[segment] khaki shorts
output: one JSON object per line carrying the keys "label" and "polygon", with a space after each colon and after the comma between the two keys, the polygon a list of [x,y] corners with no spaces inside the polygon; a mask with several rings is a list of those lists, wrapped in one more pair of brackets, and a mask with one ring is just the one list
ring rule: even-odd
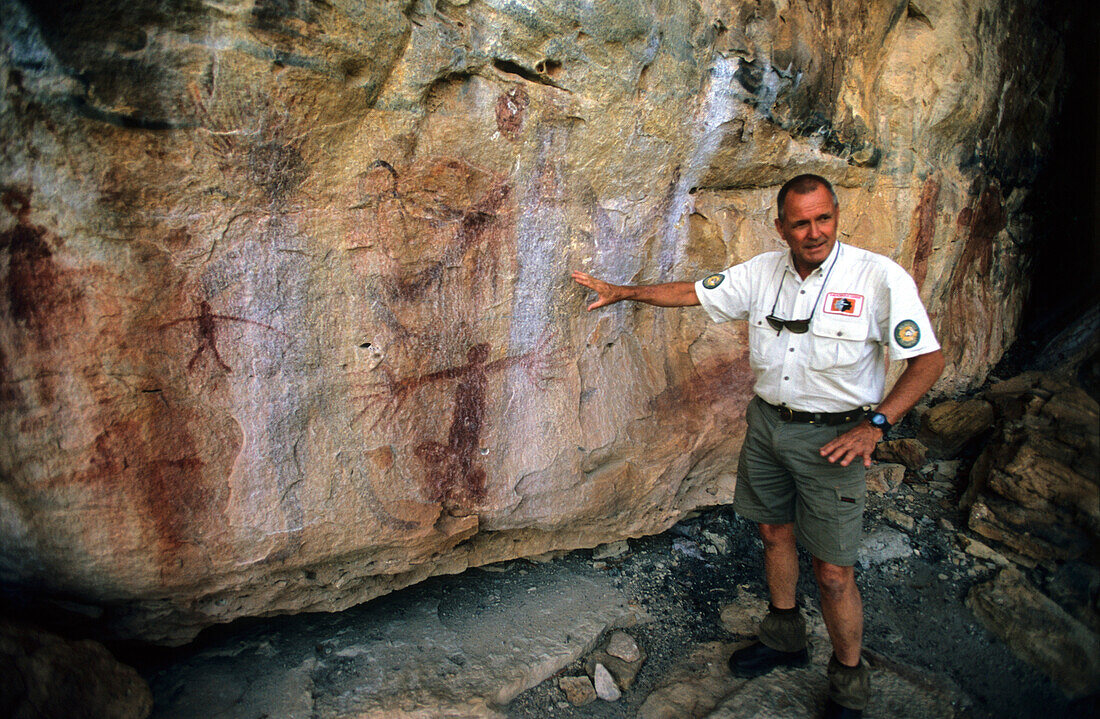
{"label": "khaki shorts", "polygon": [[820,447],[855,426],[860,420],[833,426],[786,422],[780,419],[777,411],[755,396],[745,412],[748,428],[740,457],[733,507],[739,514],[757,523],[770,524],[794,523],[796,536],[812,555],[822,561],[841,566],[850,566],[855,563],[860,545],[862,516],[866,498],[865,468],[858,457],[847,467],[831,463],[819,454]]}

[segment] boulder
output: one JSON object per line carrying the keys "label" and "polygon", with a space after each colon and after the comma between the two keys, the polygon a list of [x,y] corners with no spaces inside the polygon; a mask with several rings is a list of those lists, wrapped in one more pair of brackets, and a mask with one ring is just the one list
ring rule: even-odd
{"label": "boulder", "polygon": [[1067,518],[1054,514],[1028,509],[995,497],[983,497],[974,503],[969,513],[968,526],[975,533],[1006,546],[1016,553],[1041,561],[1054,559],[1063,560],[1080,556],[1088,549],[1090,541],[1088,535],[1077,528]]}
{"label": "boulder", "polygon": [[922,415],[919,437],[928,448],[931,456],[949,459],[955,457],[966,444],[986,432],[993,426],[994,416],[993,407],[990,403],[980,399],[972,399],[963,401],[948,400],[936,405]]}
{"label": "boulder", "polygon": [[969,511],[969,526],[974,532],[1003,545],[1016,561],[1032,565],[1036,561],[1072,559],[1086,554],[1100,542],[1100,482],[1095,475],[1079,472],[1097,465],[1097,423],[1100,419],[1097,402],[1080,388],[1060,375],[1032,372],[994,384],[984,395],[1003,408],[1027,405],[1026,413],[1003,411],[991,442],[983,449],[970,472],[970,483],[963,495],[962,506]]}
{"label": "boulder", "polygon": [[103,645],[90,640],[71,641],[35,627],[0,618],[0,708],[8,719],[145,719],[152,712],[153,700],[149,687],[134,669],[117,661]]}
{"label": "boulder", "polygon": [[[159,716],[175,719],[253,718],[382,719],[504,719],[507,704],[526,690],[562,672],[612,628],[646,620],[628,593],[616,587],[605,573],[572,570],[561,562],[502,577],[467,577],[461,581],[432,583],[340,614],[307,614],[277,622],[258,622],[249,627],[232,627],[179,652],[151,677]],[[595,692],[587,677],[572,677],[575,681],[558,683],[577,692],[570,697],[583,702],[585,682]]]}
{"label": "boulder", "polygon": [[993,471],[990,475],[988,485],[991,490],[1027,508],[1039,510],[1063,509],[1079,516],[1082,524],[1100,527],[1100,488],[1095,481],[1079,474],[1065,464],[1050,456],[1050,451],[1044,453],[1040,443],[1029,441],[1020,446],[1012,460],[1004,467],[1004,471]]}
{"label": "boulder", "polygon": [[906,470],[905,465],[886,463],[876,463],[866,472],[866,482],[868,491],[881,494],[889,494],[894,492],[903,484]]}
{"label": "boulder", "polygon": [[776,247],[773,204],[780,183],[800,172],[822,172],[837,185],[845,241],[890,256],[916,280],[948,357],[941,392],[975,388],[1013,340],[1027,290],[1028,194],[1051,138],[1047,128],[1066,78],[1062,30],[1038,0],[655,3],[497,2],[32,2],[0,0],[0,285],[0,581],[26,601],[62,598],[98,608],[108,635],[179,645],[207,626],[250,615],[340,610],[436,575],[663,531],[694,509],[730,501],[752,378],[745,323],[710,324],[702,311],[621,305],[586,314],[590,296],[568,278],[578,268],[619,283],[698,278]]}
{"label": "boulder", "polygon": [[916,525],[913,517],[900,511],[893,507],[887,507],[882,514],[883,519],[897,528],[911,534],[914,530]]}
{"label": "boulder", "polygon": [[913,471],[917,471],[926,464],[928,450],[921,441],[913,438],[902,438],[880,442],[874,450],[874,458],[880,462],[900,464]]}
{"label": "boulder", "polygon": [[1040,592],[1017,570],[1009,568],[999,572],[993,580],[973,587],[967,597],[967,604],[987,629],[997,635],[1019,656],[1044,672],[1070,697],[1081,697],[1095,692],[1100,683],[1100,636],[1067,613],[1053,601]]}
{"label": "boulder", "polygon": [[615,631],[608,640],[605,650],[609,655],[630,663],[636,662],[642,658],[642,652],[634,639],[628,633],[621,631]]}
{"label": "boulder", "polygon": [[[597,675],[597,668],[602,667],[613,677],[615,685],[623,691],[629,691],[648,656],[646,652],[635,644],[632,651],[622,639],[616,639],[617,636],[629,636],[622,632],[615,632],[601,647],[594,651],[586,658],[585,665],[586,670],[595,682]],[[627,659],[613,652],[619,651],[635,658]]]}

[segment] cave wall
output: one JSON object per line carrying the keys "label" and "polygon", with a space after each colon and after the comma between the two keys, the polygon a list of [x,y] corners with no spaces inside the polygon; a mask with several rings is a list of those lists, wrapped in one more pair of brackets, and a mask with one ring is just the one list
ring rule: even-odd
{"label": "cave wall", "polygon": [[578,267],[619,283],[692,279],[780,246],[771,224],[776,188],[794,173],[818,172],[838,186],[842,240],[891,256],[915,275],[949,359],[940,394],[977,386],[1013,339],[1027,290],[1028,192],[1043,159],[1062,74],[1061,34],[1036,0],[609,1],[415,1],[2,2],[0,324],[0,578],[9,592],[45,597],[100,618],[114,635],[176,644],[211,624],[246,615],[342,608],[438,573],[664,530],[693,508],[729,501],[751,383],[744,326],[708,324],[702,312],[623,305],[586,315],[587,296],[567,278]]}

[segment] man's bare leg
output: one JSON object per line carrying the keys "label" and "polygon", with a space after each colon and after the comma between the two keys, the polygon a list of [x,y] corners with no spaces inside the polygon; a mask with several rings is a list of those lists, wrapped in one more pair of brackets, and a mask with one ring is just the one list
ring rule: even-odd
{"label": "man's bare leg", "polygon": [[860,662],[863,622],[863,615],[861,598],[854,579],[854,567],[834,565],[820,560],[814,556],[813,566],[821,597],[822,614],[838,661],[847,666],[856,666]]}
{"label": "man's bare leg", "polygon": [[796,603],[796,589],[798,574],[797,554],[793,524],[760,524],[759,528],[765,549],[765,572],[772,607],[760,623],[758,641],[732,653],[729,663],[732,674],[744,677],[758,676],[780,666],[805,666],[808,662],[805,621]]}
{"label": "man's bare leg", "polygon": [[793,522],[785,524],[760,524],[759,528],[764,545],[764,554],[765,574],[772,605],[778,609],[790,609],[796,605],[796,590],[799,571]]}

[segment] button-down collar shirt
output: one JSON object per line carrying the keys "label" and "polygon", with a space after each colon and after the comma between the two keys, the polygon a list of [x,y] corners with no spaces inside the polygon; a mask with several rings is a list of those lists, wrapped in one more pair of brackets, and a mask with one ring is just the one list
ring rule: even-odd
{"label": "button-down collar shirt", "polygon": [[[895,361],[932,352],[940,348],[914,282],[906,271],[887,257],[837,242],[827,259],[804,279],[800,279],[788,251],[768,252],[696,282],[696,295],[713,321],[749,320],[750,366],[756,378],[755,392],[767,402],[800,411],[839,412],[880,403],[884,393],[886,352]],[[784,328],[778,332],[766,321],[774,306],[774,316],[789,320],[812,318],[808,332],[799,335]]]}

